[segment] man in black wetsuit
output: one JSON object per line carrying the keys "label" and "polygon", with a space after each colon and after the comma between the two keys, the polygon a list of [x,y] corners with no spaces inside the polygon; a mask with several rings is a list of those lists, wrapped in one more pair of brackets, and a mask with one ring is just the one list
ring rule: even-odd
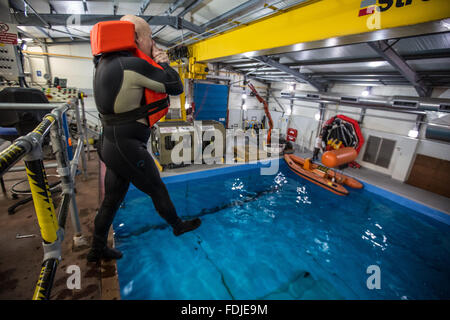
{"label": "man in black wetsuit", "polygon": [[[106,166],[104,199],[95,219],[95,224],[92,247],[86,259],[91,262],[101,259],[119,259],[123,256],[119,250],[107,247],[107,237],[116,212],[124,198],[131,181],[137,188],[150,196],[158,213],[173,229],[174,236],[178,236],[199,227],[201,223],[200,219],[182,221],[178,216],[157,168],[147,149],[147,144],[150,134],[150,128],[146,116],[130,122],[119,124],[111,124],[103,123],[103,132],[99,149],[99,155]],[[133,22],[135,26],[136,38],[136,43],[139,49],[160,65],[162,69],[153,66],[144,60],[133,56],[130,52],[124,51],[104,54],[97,63],[94,81],[94,95],[98,111],[102,115],[111,115],[123,113],[129,113],[145,104],[144,93],[145,88],[157,92],[172,95],[180,95],[184,90],[178,73],[169,66],[169,61],[165,52],[157,48],[151,37],[151,29],[145,20],[136,16],[126,15],[120,19]]]}

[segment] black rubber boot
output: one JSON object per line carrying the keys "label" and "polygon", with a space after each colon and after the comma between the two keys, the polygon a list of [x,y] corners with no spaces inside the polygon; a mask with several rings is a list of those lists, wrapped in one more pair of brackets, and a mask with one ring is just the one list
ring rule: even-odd
{"label": "black rubber boot", "polygon": [[196,219],[181,221],[180,223],[173,227],[173,234],[176,236],[183,235],[181,234],[197,229],[201,224],[201,220],[198,218],[194,218]]}
{"label": "black rubber boot", "polygon": [[87,257],[87,261],[90,262],[97,262],[102,259],[105,260],[119,259],[123,256],[122,252],[114,248],[110,248],[106,246],[106,241],[98,236],[94,236],[94,237],[91,249],[88,254]]}

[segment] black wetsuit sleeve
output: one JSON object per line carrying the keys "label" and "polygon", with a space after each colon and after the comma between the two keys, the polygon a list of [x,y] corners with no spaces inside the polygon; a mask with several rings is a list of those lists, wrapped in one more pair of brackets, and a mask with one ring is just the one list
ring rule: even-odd
{"label": "black wetsuit sleeve", "polygon": [[159,65],[163,68],[167,75],[168,79],[170,79],[173,81],[168,81],[165,85],[166,89],[166,93],[170,94],[171,95],[177,95],[182,94],[184,90],[182,82],[180,77],[178,73],[167,63],[162,63]]}
{"label": "black wetsuit sleeve", "polygon": [[[164,69],[162,70],[153,66],[145,60],[133,57],[123,59],[124,65],[124,70],[132,70],[142,75],[152,81],[140,81],[142,86],[157,92],[163,92],[172,95],[180,95],[184,90],[180,77],[177,72],[166,63],[159,64]],[[161,84],[164,86],[164,92],[161,85]]]}

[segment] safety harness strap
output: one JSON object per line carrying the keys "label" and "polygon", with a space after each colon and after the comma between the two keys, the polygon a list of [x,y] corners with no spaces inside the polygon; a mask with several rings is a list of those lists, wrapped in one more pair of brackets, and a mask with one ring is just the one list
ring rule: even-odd
{"label": "safety harness strap", "polygon": [[103,125],[117,125],[122,124],[131,123],[139,119],[147,117],[152,115],[165,109],[170,105],[170,101],[168,95],[166,98],[162,99],[127,112],[116,114],[99,114],[100,119]]}

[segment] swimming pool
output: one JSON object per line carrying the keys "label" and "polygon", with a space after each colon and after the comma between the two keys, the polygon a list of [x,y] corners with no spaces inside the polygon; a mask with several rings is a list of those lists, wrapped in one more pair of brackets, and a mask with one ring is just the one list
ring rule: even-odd
{"label": "swimming pool", "polygon": [[[201,216],[202,226],[193,232],[175,238],[170,229],[155,211],[149,197],[132,187],[117,214],[114,224],[116,247],[124,253],[123,259],[117,261],[121,299],[450,299],[450,226],[390,200],[367,190],[350,190],[350,195],[346,197],[336,195],[300,178],[289,170],[284,161],[280,161],[280,171],[275,175],[261,177],[258,166],[245,165],[232,169],[220,169],[207,172],[166,178],[167,186],[179,214],[184,217]],[[379,267],[380,289],[368,289],[367,280],[371,275],[366,268],[374,265]]]}

